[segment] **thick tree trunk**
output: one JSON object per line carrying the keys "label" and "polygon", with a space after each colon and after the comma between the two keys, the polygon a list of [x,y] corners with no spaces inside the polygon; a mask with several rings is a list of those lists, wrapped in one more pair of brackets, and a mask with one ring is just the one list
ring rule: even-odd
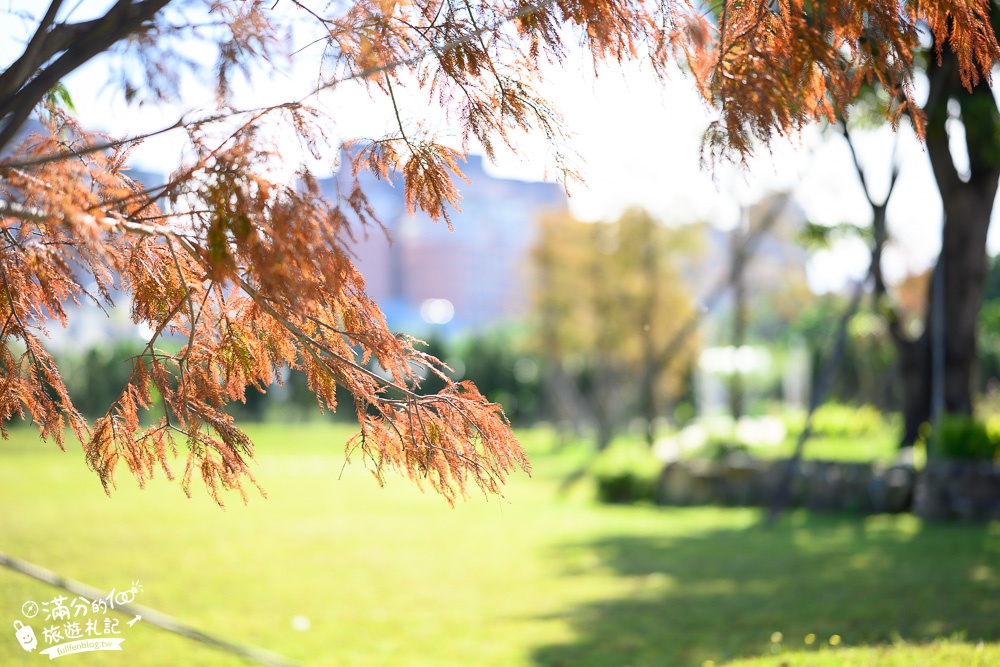
{"label": "thick tree trunk", "polygon": [[986,240],[992,207],[1000,174],[991,169],[988,182],[970,181],[964,188],[944,194],[946,216],[941,261],[944,266],[944,300],[943,309],[945,326],[944,355],[944,408],[947,413],[971,414],[973,406],[972,394],[978,358],[976,340],[987,265]]}
{"label": "thick tree trunk", "polygon": [[[987,267],[986,238],[1000,175],[1000,115],[990,87],[983,81],[970,92],[961,85],[952,55],[945,54],[942,65],[931,70],[927,114],[927,151],[940,192],[944,213],[941,253],[936,271],[943,270],[944,370],[943,388],[945,413],[971,415],[973,408],[973,389],[977,365],[977,331]],[[901,373],[904,384],[904,446],[912,445],[918,436],[920,425],[928,421],[931,415],[933,329],[934,293],[929,289],[925,314],[925,332],[915,341],[898,340]],[[960,174],[951,155],[947,128],[949,98],[958,102],[965,131],[969,163],[968,173]]]}

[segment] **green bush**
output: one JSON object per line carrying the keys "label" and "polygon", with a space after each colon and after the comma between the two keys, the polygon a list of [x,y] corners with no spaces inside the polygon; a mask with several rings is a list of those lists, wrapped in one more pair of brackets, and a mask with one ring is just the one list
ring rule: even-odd
{"label": "green bush", "polygon": [[840,437],[852,437],[877,435],[885,431],[886,423],[880,411],[870,405],[864,405],[857,407],[836,403],[829,403],[818,408],[813,416],[813,433],[819,436]]}
{"label": "green bush", "polygon": [[655,500],[656,483],[663,466],[645,443],[634,441],[620,441],[614,443],[598,456],[590,466],[590,473],[595,481],[598,500],[608,503],[628,503]]}
{"label": "green bush", "polygon": [[937,437],[933,444],[933,452],[943,458],[982,460],[994,460],[1000,448],[1000,425],[995,422],[988,424],[968,416],[946,414],[942,416]]}
{"label": "green bush", "polygon": [[[820,406],[813,415],[812,424],[812,435],[819,437],[844,438],[879,435],[892,426],[889,420],[876,408],[870,405],[855,406],[832,402]],[[780,416],[790,436],[797,436],[805,426],[806,412],[799,410],[783,410]]]}
{"label": "green bush", "polygon": [[747,444],[740,442],[734,442],[729,439],[720,439],[712,438],[706,444],[701,452],[701,458],[706,458],[713,461],[723,461],[735,454],[741,454],[750,455],[750,448]]}

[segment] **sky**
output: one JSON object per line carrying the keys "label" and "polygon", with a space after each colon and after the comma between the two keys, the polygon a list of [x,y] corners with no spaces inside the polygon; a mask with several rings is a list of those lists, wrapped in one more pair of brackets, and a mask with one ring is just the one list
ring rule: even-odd
{"label": "sky", "polygon": [[[740,206],[749,205],[770,191],[790,192],[811,222],[868,224],[871,216],[844,140],[832,129],[808,128],[802,136],[763,147],[746,170],[726,164],[711,171],[699,165],[700,139],[711,115],[683,74],[677,70],[666,83],[657,80],[642,63],[605,67],[596,76],[588,57],[572,55],[562,67],[549,67],[541,90],[564,116],[584,184],[570,183],[570,206],[575,215],[587,220],[609,219],[628,206],[641,205],[671,225],[700,220],[731,228],[739,219]],[[895,136],[889,128],[859,133],[858,152],[873,184],[884,193],[894,150],[903,167],[888,210],[888,225],[893,241],[883,262],[890,281],[928,268],[940,248],[941,206],[924,149],[907,125]],[[97,59],[65,80],[85,126],[115,135],[131,135],[173,124],[182,113],[210,99],[209,91],[193,83],[184,90],[184,106],[130,108],[108,82],[108,63]],[[349,84],[318,100],[336,120],[338,136],[375,135],[395,123],[389,107]],[[315,83],[317,52],[306,49],[280,75],[239,89],[236,100],[249,106],[301,97]],[[866,273],[868,253],[861,241],[844,241],[830,251],[816,253],[809,265],[809,282],[817,292],[837,289]],[[538,136],[519,140],[520,155],[501,154],[489,170],[499,176],[535,181],[547,177],[552,165],[551,150]],[[152,171],[170,171],[181,137],[173,133],[149,140],[132,155],[135,166]],[[5,65],[25,37],[25,30],[5,21],[0,28],[0,59]],[[427,120],[428,106],[423,97],[403,91],[400,104],[413,120]],[[84,18],[108,2],[84,0],[74,17]],[[992,254],[1000,250],[1000,231],[994,225],[990,245]],[[37,11],[44,3],[7,1],[3,4],[28,6]],[[442,118],[431,113],[431,120],[448,129]],[[318,171],[329,171],[333,165],[321,164]]]}

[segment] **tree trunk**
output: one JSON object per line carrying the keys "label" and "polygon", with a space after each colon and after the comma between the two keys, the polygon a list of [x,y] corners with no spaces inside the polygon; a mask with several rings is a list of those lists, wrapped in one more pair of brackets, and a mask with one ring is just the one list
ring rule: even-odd
{"label": "tree trunk", "polygon": [[931,419],[931,350],[929,327],[921,337],[913,341],[897,341],[897,349],[900,379],[903,384],[903,413],[904,431],[900,447],[910,447],[919,439],[921,427]]}
{"label": "tree trunk", "polygon": [[598,452],[603,451],[612,443],[620,421],[619,399],[617,387],[620,375],[611,364],[604,361],[599,361],[593,380],[590,396],[590,407],[595,420],[596,434],[596,448]]}
{"label": "tree trunk", "polygon": [[[971,415],[973,410],[973,390],[977,365],[977,331],[987,267],[986,238],[1000,175],[1000,115],[990,87],[983,80],[970,92],[961,85],[953,55],[945,52],[941,65],[929,70],[930,86],[927,109],[927,151],[942,200],[944,215],[941,253],[936,271],[943,269],[944,359],[944,409],[947,413]],[[932,366],[931,362],[932,336],[933,290],[928,291],[924,333],[916,341],[897,341],[904,389],[904,446],[912,445],[919,435],[920,425],[928,421],[931,415]],[[968,173],[960,173],[951,155],[947,128],[949,99],[957,101],[965,131],[969,165]]]}
{"label": "tree trunk", "polygon": [[646,243],[643,253],[643,277],[646,292],[642,301],[639,324],[643,330],[642,347],[643,371],[640,375],[638,384],[640,396],[639,405],[641,415],[645,423],[645,441],[651,448],[655,442],[655,425],[658,414],[655,365],[657,356],[653,328],[655,313],[659,299],[659,285],[660,281],[659,258],[661,244],[655,242],[656,238],[652,232],[646,238]]}
{"label": "tree trunk", "polygon": [[989,182],[970,182],[964,187],[944,195],[946,220],[944,230],[941,261],[944,265],[944,302],[943,307],[945,327],[944,354],[944,406],[946,413],[971,414],[973,407],[972,395],[978,358],[976,340],[987,265],[986,238],[999,176],[995,169],[990,171]]}
{"label": "tree trunk", "polygon": [[[733,318],[732,345],[734,352],[732,373],[729,380],[729,410],[735,425],[744,415],[744,387],[742,371],[739,362],[739,355],[745,343],[747,318],[746,283],[743,268],[745,264],[745,256],[733,264],[741,267],[738,273],[734,272],[733,283]],[[742,243],[742,239],[736,239],[733,243]]]}

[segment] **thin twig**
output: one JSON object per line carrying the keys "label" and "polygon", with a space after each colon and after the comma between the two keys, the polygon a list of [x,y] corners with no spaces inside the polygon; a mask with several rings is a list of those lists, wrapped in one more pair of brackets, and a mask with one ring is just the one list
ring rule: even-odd
{"label": "thin twig", "polygon": [[[130,617],[141,617],[142,621],[164,630],[270,667],[296,667],[300,664],[285,657],[257,647],[235,643],[201,631],[187,625],[168,615],[148,607],[133,603],[114,605],[113,610]],[[0,565],[9,569],[92,601],[110,598],[109,593],[63,576],[34,564],[0,552]]]}

